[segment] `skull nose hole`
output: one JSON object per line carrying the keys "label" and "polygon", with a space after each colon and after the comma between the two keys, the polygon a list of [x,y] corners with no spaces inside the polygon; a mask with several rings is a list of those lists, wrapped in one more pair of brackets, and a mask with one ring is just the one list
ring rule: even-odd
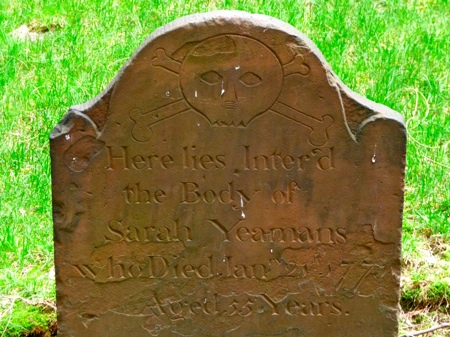
{"label": "skull nose hole", "polygon": [[237,100],[234,83],[233,82],[232,80],[228,80],[226,81],[222,81],[221,93],[221,97],[224,101],[225,102],[236,102]]}

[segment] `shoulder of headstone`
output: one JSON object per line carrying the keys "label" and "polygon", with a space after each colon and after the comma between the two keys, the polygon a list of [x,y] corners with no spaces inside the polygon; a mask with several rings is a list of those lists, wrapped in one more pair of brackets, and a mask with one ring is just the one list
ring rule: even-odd
{"label": "shoulder of headstone", "polygon": [[364,129],[368,124],[384,121],[396,124],[398,129],[402,135],[406,133],[406,129],[404,117],[398,112],[382,104],[373,101],[355,92],[349,88],[330,70],[334,77],[341,96],[348,125],[357,140]]}

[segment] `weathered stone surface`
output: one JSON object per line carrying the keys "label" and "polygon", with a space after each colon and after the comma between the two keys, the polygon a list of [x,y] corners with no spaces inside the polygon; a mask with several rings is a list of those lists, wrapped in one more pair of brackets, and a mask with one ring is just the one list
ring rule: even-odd
{"label": "weathered stone surface", "polygon": [[59,336],[241,336],[380,337],[396,336],[405,144],[405,131],[401,116],[386,107],[369,101],[348,90],[333,73],[315,46],[293,27],[272,18],[238,12],[215,12],[182,18],[153,33],[107,89],[99,97],[83,105],[72,107],[51,136],[58,321]]}

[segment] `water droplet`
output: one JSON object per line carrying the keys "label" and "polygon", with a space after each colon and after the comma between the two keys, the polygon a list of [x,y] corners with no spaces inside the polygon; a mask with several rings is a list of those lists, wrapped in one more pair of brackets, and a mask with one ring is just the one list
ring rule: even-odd
{"label": "water droplet", "polygon": [[224,94],[225,92],[224,86],[224,83],[222,80],[221,85],[221,96],[220,94],[221,98]]}
{"label": "water droplet", "polygon": [[374,153],[371,159],[371,162],[374,163],[376,162],[376,154],[377,146],[375,143]]}

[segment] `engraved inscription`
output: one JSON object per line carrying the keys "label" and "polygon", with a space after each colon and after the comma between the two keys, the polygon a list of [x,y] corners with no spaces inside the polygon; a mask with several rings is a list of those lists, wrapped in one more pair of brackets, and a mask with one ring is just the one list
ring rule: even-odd
{"label": "engraved inscription", "polygon": [[131,279],[165,279],[169,280],[194,278],[203,279],[211,279],[215,278],[226,279],[254,279],[267,281],[287,277],[301,279],[317,277],[314,264],[297,263],[280,259],[268,259],[264,261],[251,263],[241,262],[239,257],[233,256],[218,256],[212,255],[190,262],[188,258],[182,255],[169,256],[155,255],[147,255],[143,260],[138,262],[114,256],[107,257],[102,264],[74,264],[73,266],[80,277],[90,279],[96,283],[116,282]]}
{"label": "engraved inscription", "polygon": [[[92,256],[92,261],[82,261],[73,264],[73,277],[87,279],[97,283],[120,282],[135,279],[162,280],[187,280],[191,279],[208,280],[220,279],[224,282],[231,280],[258,280],[266,282],[278,280],[287,286],[290,280],[302,283],[293,283],[290,287],[310,284],[318,294],[330,296],[343,295],[347,296],[372,297],[380,290],[379,286],[390,270],[385,262],[373,263],[376,255],[358,254],[354,255],[353,251],[358,245],[356,241],[364,237],[368,244],[373,238],[368,224],[359,232],[348,234],[344,228],[318,228],[279,226],[272,227],[261,224],[261,228],[244,219],[231,223],[225,224],[215,219],[208,219],[206,223],[198,227],[189,225],[180,220],[156,225],[145,225],[129,224],[124,220],[112,220],[107,224],[104,234],[104,252],[98,251],[99,256]],[[197,230],[206,230],[205,225],[211,226],[218,233],[211,243],[243,247],[242,245],[260,245],[257,255],[251,254],[244,259],[241,254],[235,252],[225,253],[211,245],[208,249]],[[137,253],[127,256],[116,253],[115,244],[122,248],[124,243]],[[343,260],[332,253],[340,245],[350,258]],[[203,251],[201,255],[194,253],[199,249]],[[157,246],[166,248],[155,250]]]}
{"label": "engraved inscription", "polygon": [[214,293],[206,295],[199,299],[185,298],[164,298],[156,294],[149,298],[146,305],[146,311],[150,317],[167,317],[172,321],[190,319],[194,316],[204,316],[215,317],[219,316],[230,317],[236,316],[243,317],[254,315],[285,316],[310,317],[330,317],[344,315],[349,315],[349,312],[344,310],[343,304],[334,298],[328,299],[316,298],[318,299],[307,299],[300,293],[292,293],[280,299],[264,294],[251,294],[245,293],[233,295],[234,294],[225,294]]}
{"label": "engraved inscription", "polygon": [[[190,145],[177,148],[171,153],[154,153],[146,154],[140,153],[136,154],[126,146],[115,147],[107,146],[106,154],[108,163],[106,170],[129,170],[146,171],[159,170],[208,171],[223,170],[229,166],[229,159],[226,154],[206,153],[194,145]],[[313,147],[306,152],[300,153],[288,153],[276,148],[272,151],[267,153],[263,153],[249,145],[242,145],[235,149],[238,157],[239,161],[234,169],[240,170],[263,171],[276,171],[280,170],[291,171],[303,171],[313,168],[323,171],[329,171],[335,168],[334,151],[333,147],[328,148],[326,147],[321,148]]]}
{"label": "engraved inscription", "polygon": [[343,289],[348,293],[354,294],[358,294],[358,290],[366,278],[370,275],[375,275],[373,276],[379,278],[383,277],[386,272],[386,266],[365,261],[359,264],[351,261],[347,261],[343,260],[340,265],[342,267],[347,267],[347,269],[340,279],[336,286],[336,291]]}
{"label": "engraved inscription", "polygon": [[157,153],[147,154],[138,154],[132,153],[128,146],[114,147],[107,146],[107,157],[109,165],[105,168],[109,170],[115,169],[118,170],[133,170],[146,171],[162,169],[163,170],[177,170],[181,169],[188,170],[209,170],[222,169],[226,167],[226,156],[222,154],[212,154],[198,153],[195,145],[180,147],[176,153],[166,154]]}
{"label": "engraved inscription", "polygon": [[256,189],[251,190],[247,189],[235,189],[233,180],[222,189],[218,188],[214,189],[206,189],[200,188],[199,184],[192,182],[181,182],[181,193],[180,204],[194,204],[200,201],[209,204],[215,203],[215,202],[223,204],[230,204],[233,209],[240,209],[246,206],[253,200],[260,190]]}
{"label": "engraved inscription", "polygon": [[288,244],[297,243],[306,245],[317,244],[343,244],[347,242],[346,233],[345,228],[339,228],[335,229],[327,228],[312,229],[307,227],[297,226],[299,227],[289,226],[272,227],[258,226],[252,227],[246,226],[247,221],[240,219],[236,223],[224,224],[216,219],[208,219],[207,221],[222,234],[223,241],[228,242],[236,240],[241,242],[278,243]]}
{"label": "engraved inscription", "polygon": [[[131,205],[161,205],[175,199],[179,204],[195,204],[200,203],[229,205],[234,210],[241,210],[260,195],[264,194],[263,188],[245,187],[238,176],[240,172],[245,172],[288,171],[306,172],[312,169],[327,172],[335,169],[335,152],[334,147],[312,148],[294,153],[284,151],[276,148],[272,151],[260,151],[256,146],[242,145],[236,148],[236,158],[231,167],[229,154],[213,153],[204,150],[195,145],[187,145],[174,148],[170,153],[154,151],[150,153],[138,153],[126,146],[115,147],[107,146],[105,151],[107,163],[106,170],[137,171],[150,174],[154,171],[192,172],[199,171],[209,171],[226,172],[226,169],[234,169],[235,176],[225,184],[213,187],[204,180],[200,181],[184,179],[177,174],[171,186],[161,187],[155,184],[148,184],[143,181],[130,181],[122,190],[122,196],[125,203]],[[275,204],[293,204],[301,187],[297,182],[291,181],[268,191],[271,196],[270,201]],[[271,187],[264,185],[266,189]],[[241,216],[245,218],[245,212]]]}
{"label": "engraved inscription", "polygon": [[155,189],[149,190],[141,187],[141,185],[138,181],[138,183],[132,185],[128,185],[128,186],[124,188],[123,193],[124,199],[127,204],[151,204],[149,203],[161,204],[165,203],[167,199],[167,195],[166,192],[160,189]]}
{"label": "engraved inscription", "polygon": [[106,234],[104,235],[105,243],[125,241],[125,242],[158,243],[183,242],[188,242],[193,240],[192,228],[187,225],[182,225],[180,220],[178,219],[167,225],[161,226],[140,226],[126,225],[125,221],[121,220],[111,220],[108,224]]}
{"label": "engraved inscription", "polygon": [[244,170],[272,170],[284,170],[288,171],[293,170],[302,171],[312,164],[314,164],[319,169],[323,171],[327,171],[334,168],[334,159],[333,148],[314,148],[310,153],[298,155],[286,154],[279,151],[275,151],[269,154],[255,154],[255,151],[248,146],[242,146],[245,150],[245,161]]}

